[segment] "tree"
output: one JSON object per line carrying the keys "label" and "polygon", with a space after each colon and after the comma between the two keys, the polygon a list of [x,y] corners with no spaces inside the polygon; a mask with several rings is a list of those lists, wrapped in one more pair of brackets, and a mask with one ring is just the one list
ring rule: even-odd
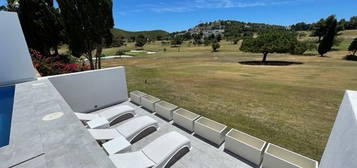
{"label": "tree", "polygon": [[349,23],[348,24],[348,28],[351,29],[357,29],[357,16],[353,16],[352,18],[351,16]]}
{"label": "tree", "polygon": [[122,36],[118,35],[114,36],[113,35],[112,46],[113,47],[120,47],[124,45],[125,41],[123,40],[126,39]]}
{"label": "tree", "polygon": [[219,43],[222,39],[222,36],[223,35],[219,34],[216,36],[216,39]]}
{"label": "tree", "polygon": [[311,35],[313,36],[317,36],[318,38],[318,42],[320,42],[322,37],[324,36],[326,32],[326,28],[325,21],[324,19],[320,19],[320,21],[317,21],[319,22],[313,24],[312,33]]}
{"label": "tree", "polygon": [[214,41],[212,44],[212,50],[213,52],[217,52],[220,47],[220,45],[218,41]]}
{"label": "tree", "polygon": [[194,45],[201,45],[202,43],[202,34],[192,34],[193,42]]}
{"label": "tree", "polygon": [[135,40],[135,45],[136,47],[140,47],[140,48],[144,46],[147,42],[147,38],[143,35],[140,35],[136,37]]}
{"label": "tree", "polygon": [[291,29],[295,31],[306,31],[311,29],[311,24],[307,24],[304,22],[299,22],[301,23],[296,23],[296,24],[291,26]]}
{"label": "tree", "polygon": [[0,11],[8,11],[17,12],[19,7],[19,3],[17,2],[20,0],[7,0],[6,3],[8,3],[1,6],[0,7]]}
{"label": "tree", "polygon": [[348,49],[348,50],[352,52],[352,55],[354,55],[354,57],[357,51],[357,38],[355,38],[351,43]]}
{"label": "tree", "polygon": [[259,34],[257,38],[247,38],[244,40],[240,49],[241,51],[258,53],[262,53],[263,57],[262,62],[265,63],[267,58],[268,53],[285,53],[292,52],[292,48],[293,50],[299,43],[297,39],[297,34],[293,32],[287,31],[272,30],[270,31],[264,32],[260,34]]}
{"label": "tree", "polygon": [[342,31],[346,29],[347,25],[347,23],[345,19],[341,19],[338,23],[337,29],[338,31]]}
{"label": "tree", "polygon": [[335,38],[337,31],[337,20],[333,17],[329,17],[326,21],[327,32],[323,37],[323,38],[320,43],[318,49],[318,51],[321,57],[323,57],[325,53],[326,53],[331,50],[332,47],[334,43]]}
{"label": "tree", "polygon": [[29,48],[35,49],[43,54],[43,55],[48,56],[50,55],[50,50],[51,48],[55,49],[57,55],[58,54],[57,47],[62,40],[61,32],[63,28],[60,18],[59,11],[54,8],[52,0],[19,0],[18,4],[19,4],[17,9],[22,28]]}
{"label": "tree", "polygon": [[181,45],[183,43],[184,39],[185,38],[181,35],[177,35],[173,37],[171,41],[171,45],[176,46]]}
{"label": "tree", "polygon": [[[105,43],[111,43],[112,36],[110,30],[113,26],[112,11],[112,0],[99,0],[95,1],[77,0],[62,0],[58,2],[64,22],[64,26],[66,31],[66,35],[70,50],[74,56],[79,57],[84,53],[90,63],[90,68],[95,69],[92,52],[92,51],[97,48],[96,57],[100,57],[103,44]],[[98,68],[100,68],[100,61],[98,64]]]}
{"label": "tree", "polygon": [[97,69],[101,69],[101,65],[102,49],[104,45],[109,46],[111,45],[113,37],[111,30],[113,28],[114,24],[112,9],[113,3],[112,5],[112,0],[100,0],[95,3],[97,6],[98,10],[96,15],[92,18],[92,22],[94,26],[95,30],[94,30],[96,34],[95,33],[94,39],[96,43],[96,61],[95,66]]}
{"label": "tree", "polygon": [[184,36],[180,35],[176,35],[172,38],[171,43],[171,45],[174,47],[178,47],[178,51],[180,51],[180,47],[182,44],[184,40]]}
{"label": "tree", "polygon": [[183,34],[184,40],[187,41],[192,39],[192,36],[190,32],[185,32],[187,33]]}

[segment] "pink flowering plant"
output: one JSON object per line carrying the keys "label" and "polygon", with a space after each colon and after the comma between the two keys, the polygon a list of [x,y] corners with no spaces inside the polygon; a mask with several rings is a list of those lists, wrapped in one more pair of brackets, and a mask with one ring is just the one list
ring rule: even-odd
{"label": "pink flowering plant", "polygon": [[30,52],[34,66],[38,70],[41,75],[41,76],[45,76],[61,74],[77,72],[89,70],[89,65],[83,62],[76,61],[72,59],[72,60],[65,56],[61,55],[44,56],[39,52],[35,50],[30,50]]}

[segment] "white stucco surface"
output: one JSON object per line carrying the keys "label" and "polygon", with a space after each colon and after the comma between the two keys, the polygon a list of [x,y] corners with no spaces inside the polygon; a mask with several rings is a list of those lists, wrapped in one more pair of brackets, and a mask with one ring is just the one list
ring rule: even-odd
{"label": "white stucco surface", "polygon": [[73,111],[86,113],[110,106],[116,104],[123,102],[128,100],[128,94],[125,71],[124,67],[118,67],[114,68],[111,68],[99,70],[89,71],[69,74],[47,77],[55,87],[69,104]]}
{"label": "white stucco surface", "polygon": [[6,85],[29,81],[36,79],[34,68],[32,62],[25,39],[17,14],[13,12],[8,12],[0,11],[0,23],[4,23],[0,27],[0,64],[1,62],[0,71],[0,85]]}
{"label": "white stucco surface", "polygon": [[357,163],[356,159],[357,157],[357,91],[346,91],[335,122],[327,144],[320,163],[320,168],[357,168]]}

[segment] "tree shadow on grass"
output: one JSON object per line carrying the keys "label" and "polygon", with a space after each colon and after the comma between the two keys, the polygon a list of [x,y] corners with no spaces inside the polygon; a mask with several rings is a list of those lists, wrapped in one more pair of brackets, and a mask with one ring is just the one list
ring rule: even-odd
{"label": "tree shadow on grass", "polygon": [[357,61],[357,56],[352,55],[348,55],[343,58],[343,59],[351,61]]}
{"label": "tree shadow on grass", "polygon": [[238,63],[245,65],[260,65],[265,66],[263,65],[268,66],[281,66],[298,65],[303,64],[302,62],[298,62],[284,61],[268,61],[264,62],[260,61],[241,61]]}

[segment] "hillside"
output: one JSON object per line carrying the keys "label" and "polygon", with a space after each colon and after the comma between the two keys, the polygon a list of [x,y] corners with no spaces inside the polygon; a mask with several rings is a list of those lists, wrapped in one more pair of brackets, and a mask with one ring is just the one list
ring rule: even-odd
{"label": "hillside", "polygon": [[285,29],[285,27],[283,26],[276,25],[272,25],[260,23],[249,23],[231,20],[220,20],[212,22],[202,23],[194,27],[187,30],[186,32],[193,34],[202,32],[204,36],[209,36],[207,35],[215,34],[215,35],[219,34],[227,36],[232,36],[240,34],[249,34],[257,32],[264,31],[271,29]]}
{"label": "hillside", "polygon": [[168,36],[169,34],[168,32],[161,30],[143,31],[131,32],[133,31],[127,31],[120,29],[115,28],[111,30],[114,37],[124,37],[125,39],[129,39],[133,37],[135,37],[139,35],[143,35],[148,38],[151,39],[155,39],[160,36],[163,37]]}

